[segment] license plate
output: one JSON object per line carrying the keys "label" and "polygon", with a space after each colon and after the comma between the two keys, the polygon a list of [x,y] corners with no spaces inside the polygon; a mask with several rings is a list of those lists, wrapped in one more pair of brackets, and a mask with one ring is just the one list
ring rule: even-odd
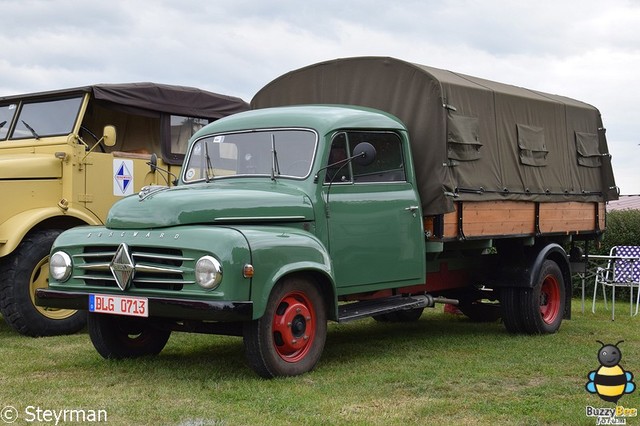
{"label": "license plate", "polygon": [[89,297],[89,312],[142,317],[148,317],[148,299],[144,298],[109,295],[90,294]]}

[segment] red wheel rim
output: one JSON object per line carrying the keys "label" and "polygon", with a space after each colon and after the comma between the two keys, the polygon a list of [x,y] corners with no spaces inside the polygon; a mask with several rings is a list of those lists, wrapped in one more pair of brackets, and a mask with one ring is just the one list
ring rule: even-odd
{"label": "red wheel rim", "polygon": [[316,319],[314,307],[309,299],[303,292],[290,292],[281,299],[274,315],[272,327],[273,333],[273,339],[276,351],[283,360],[294,363],[299,361],[305,357],[309,351],[315,338],[316,326]]}
{"label": "red wheel rim", "polygon": [[553,275],[549,275],[545,277],[541,287],[540,302],[540,311],[544,322],[548,324],[552,324],[560,314],[560,308],[561,302],[560,297],[560,289],[558,280]]}

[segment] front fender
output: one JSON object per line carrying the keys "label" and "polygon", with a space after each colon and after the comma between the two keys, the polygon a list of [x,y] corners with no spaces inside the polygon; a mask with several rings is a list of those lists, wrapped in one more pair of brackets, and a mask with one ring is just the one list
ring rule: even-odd
{"label": "front fender", "polygon": [[79,221],[85,224],[94,225],[101,224],[99,218],[92,214],[82,210],[71,208],[64,212],[58,207],[48,207],[24,211],[10,218],[0,225],[0,258],[9,255],[19,244],[28,232],[39,224],[47,220],[58,218],[63,222]]}
{"label": "front fender", "polygon": [[271,290],[279,280],[288,275],[296,273],[306,273],[321,276],[325,287],[321,290],[332,299],[326,302],[333,307],[337,306],[335,284],[331,261],[328,251],[322,242],[312,234],[301,229],[280,227],[258,226],[254,227],[241,227],[237,228],[245,237],[250,247],[252,262],[255,271],[252,283],[251,299],[254,303],[254,319],[260,318],[264,313]]}

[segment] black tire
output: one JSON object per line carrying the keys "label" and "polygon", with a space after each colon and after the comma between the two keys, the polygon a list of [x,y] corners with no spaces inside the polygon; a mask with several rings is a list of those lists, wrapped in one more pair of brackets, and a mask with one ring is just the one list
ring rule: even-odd
{"label": "black tire", "polygon": [[558,265],[550,260],[545,260],[540,270],[539,277],[533,288],[502,288],[501,298],[503,318],[505,326],[509,332],[515,333],[538,334],[548,334],[555,333],[561,325],[565,307],[565,288],[563,275]]}
{"label": "black tire", "polygon": [[502,320],[508,332],[513,333],[523,333],[525,329],[520,310],[520,297],[522,290],[521,288],[507,287],[501,289],[501,296]]}
{"label": "black tire", "polygon": [[565,287],[562,272],[557,264],[553,261],[549,260],[545,260],[540,271],[539,278],[533,288],[522,289],[521,298],[521,306],[523,321],[525,332],[532,334],[549,334],[557,332],[561,324],[563,318],[565,307]]}
{"label": "black tire", "polygon": [[256,373],[265,378],[300,375],[312,370],[320,359],[326,339],[327,321],[326,305],[318,286],[302,277],[290,277],[277,284],[270,294],[264,315],[259,319],[244,323],[243,337],[247,362]]}
{"label": "black tire", "polygon": [[62,230],[41,230],[29,233],[12,253],[0,262],[0,310],[6,322],[20,334],[32,336],[45,336],[67,334],[72,334],[83,328],[86,322],[86,313],[81,311],[40,307],[35,305],[35,288],[48,287],[49,266],[49,253],[54,241]]}
{"label": "black tire", "polygon": [[135,358],[139,357],[159,354],[165,346],[171,334],[171,330],[160,327],[149,319],[114,315],[89,313],[87,325],[91,341],[99,354],[107,359]]}
{"label": "black tire", "polygon": [[501,307],[499,304],[491,303],[484,303],[480,301],[475,301],[471,302],[462,302],[456,306],[464,315],[474,322],[496,322],[502,315]]}
{"label": "black tire", "polygon": [[412,309],[402,310],[379,315],[373,316],[374,320],[381,322],[413,322],[418,320],[422,315],[424,308],[416,308]]}

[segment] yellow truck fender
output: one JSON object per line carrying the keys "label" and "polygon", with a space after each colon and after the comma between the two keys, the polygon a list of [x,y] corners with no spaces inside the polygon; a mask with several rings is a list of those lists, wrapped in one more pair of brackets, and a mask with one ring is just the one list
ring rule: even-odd
{"label": "yellow truck fender", "polygon": [[28,210],[14,216],[0,225],[0,258],[9,255],[20,243],[28,232],[42,223],[49,220],[57,220],[56,229],[64,229],[82,224],[96,225],[102,223],[99,218],[87,210],[81,209],[70,208],[62,214],[60,207],[48,207],[43,208]]}

